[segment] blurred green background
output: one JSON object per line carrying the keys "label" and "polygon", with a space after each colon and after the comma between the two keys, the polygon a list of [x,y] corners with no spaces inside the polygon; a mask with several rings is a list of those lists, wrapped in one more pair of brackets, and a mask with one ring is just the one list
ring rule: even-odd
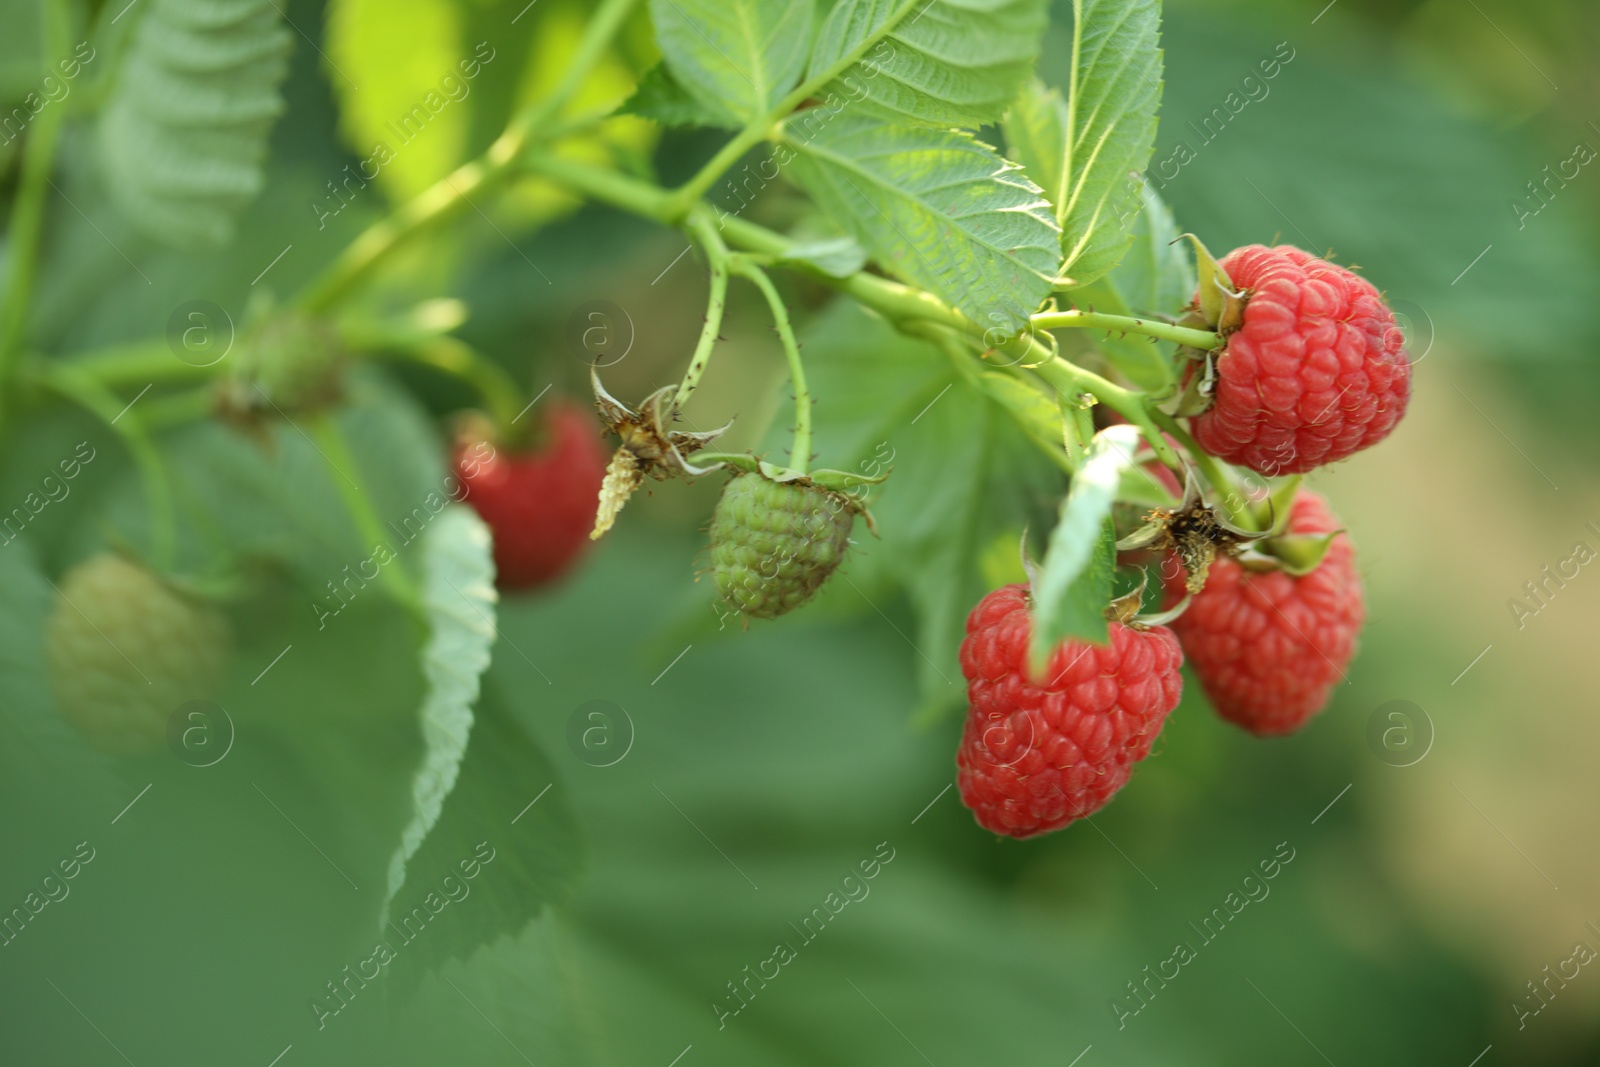
{"label": "blurred green background", "polygon": [[[0,1062],[34,1065],[275,1063],[668,1064],[1600,1064],[1600,978],[1592,967],[1531,992],[1583,942],[1600,949],[1598,778],[1600,581],[1585,569],[1521,627],[1506,603],[1600,525],[1600,360],[1600,169],[1530,190],[1582,146],[1600,146],[1600,6],[1508,0],[1170,2],[1159,160],[1194,151],[1161,189],[1181,223],[1218,250],[1275,236],[1362,266],[1407,320],[1416,372],[1411,413],[1388,442],[1312,479],[1344,517],[1360,550],[1371,610],[1361,652],[1328,712],[1293,739],[1250,739],[1187,699],[1130,786],[1095,822],[1027,843],[996,839],[976,826],[950,789],[959,717],[921,719],[910,606],[890,588],[839,586],[816,608],[775,624],[719,627],[707,582],[694,581],[717,479],[637,499],[576,577],[557,591],[503,602],[485,706],[498,710],[418,868],[445,870],[484,839],[497,851],[469,897],[321,1029],[309,1002],[369,951],[404,770],[416,756],[417,673],[403,616],[376,598],[322,634],[286,582],[239,621],[241,671],[222,700],[240,727],[233,751],[215,766],[100,759],[50,721],[38,632],[51,590],[27,577],[3,585],[0,908],[16,905],[82,840],[95,855],[58,901],[0,950]],[[261,268],[289,243],[268,284],[289,293],[386,208],[483,146],[583,23],[584,5],[543,0],[513,26],[520,0],[369,5],[359,34],[434,35],[433,12],[454,9],[460,41],[494,40],[499,55],[451,126],[319,229],[314,204],[352,156],[335,101],[366,97],[372,115],[425,86],[434,67],[324,38],[321,3],[283,0],[296,34],[287,112],[274,128],[267,185],[228,251],[202,257],[146,246],[115,217],[69,129],[64,172],[34,318],[44,349],[64,353],[160,335],[174,306],[202,298],[241,314]],[[568,213],[534,185],[458,223],[385,273],[374,307],[454,295],[471,309],[463,334],[530,386],[583,395],[586,368],[565,337],[575,308],[601,298],[626,311],[635,345],[607,382],[622,397],[671,381],[700,327],[705,276],[678,235],[597,208]],[[102,456],[78,490],[0,557],[1,573],[27,551],[54,575],[137,509],[137,488],[117,442],[85,418],[55,408],[10,431],[0,476],[4,498],[20,497],[73,441],[94,440]],[[694,417],[741,417],[734,446],[753,444],[778,406],[783,360],[750,293],[742,292]],[[354,415],[367,456],[436,448],[434,422],[470,399],[452,383],[413,372],[363,382],[364,397],[407,393],[406,417]],[[285,439],[263,507],[317,513],[315,464]],[[717,147],[715,134],[672,133],[630,145],[665,181],[683,177]],[[1294,860],[1209,944],[1193,929],[1282,844]],[[873,855],[894,857],[811,943],[794,928]],[[605,700],[622,758],[603,767],[571,735],[575,713]],[[1202,121],[1285,44],[1294,58],[1223,128]],[[172,442],[196,486],[235,449],[204,429]],[[1129,991],[1184,941],[1198,956],[1142,1003]],[[1071,7],[1062,6],[1040,71],[1064,79]],[[730,992],[783,941],[798,950],[775,978]],[[751,215],[786,219],[791,195],[774,186]],[[639,42],[617,69],[621,94],[649,51]],[[1419,708],[1383,744],[1393,700]],[[250,679],[288,642],[299,651],[253,685]],[[385,499],[406,502],[426,480],[397,479]]]}

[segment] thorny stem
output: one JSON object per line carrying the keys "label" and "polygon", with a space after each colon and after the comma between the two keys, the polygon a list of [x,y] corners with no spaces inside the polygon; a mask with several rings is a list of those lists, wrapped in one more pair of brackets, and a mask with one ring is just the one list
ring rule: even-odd
{"label": "thorny stem", "polygon": [[1047,330],[1065,328],[1086,328],[1140,334],[1209,351],[1222,345],[1224,339],[1217,333],[1172,325],[1152,320],[1133,317],[1070,310],[1040,313],[1031,316],[1030,323],[1034,330]]}
{"label": "thorny stem", "polygon": [[[1115,384],[1054,354],[1036,335],[1024,334],[1006,346],[1020,352],[1019,362],[1071,399],[1088,391],[1138,427],[1162,461],[1175,470],[1182,470],[1180,459],[1155,426],[1145,396]],[[529,168],[587,197],[663,223],[671,222],[670,194],[653,186],[598,167],[545,155],[534,155],[525,160]],[[844,279],[818,277],[897,323],[924,320],[951,327],[970,340],[983,334],[966,316],[933,295],[865,272],[858,272]],[[781,234],[733,216],[720,219],[720,232],[743,250],[782,257],[792,243]],[[689,225],[723,240],[707,216],[696,212]],[[1202,331],[1189,331],[1207,337]]]}
{"label": "thorny stem", "polygon": [[[469,204],[474,193],[491,191],[516,173],[520,158],[535,139],[548,138],[551,132],[541,129],[561,110],[609,46],[638,0],[602,0],[588,23],[563,78],[550,95],[532,104],[512,120],[505,131],[482,155],[456,169],[389,216],[378,221],[357,237],[297,299],[303,311],[321,312],[345,297],[403,243]],[[557,127],[555,133],[571,132]]]}
{"label": "thorny stem", "polygon": [[1213,502],[1220,506],[1231,523],[1245,529],[1259,529],[1259,524],[1245,501],[1237,491],[1236,483],[1226,474],[1225,465],[1201,449],[1188,431],[1179,424],[1174,417],[1153,407],[1153,417],[1159,426],[1183,445],[1212,488]]}
{"label": "thorny stem", "polygon": [[139,470],[149,510],[149,527],[151,562],[160,570],[168,570],[174,562],[175,522],[171,484],[163,458],[152,442],[139,416],[124,410],[120,398],[97,381],[62,368],[39,382],[83,407],[101,420],[119,436]]}
{"label": "thorny stem", "polygon": [[760,289],[770,308],[775,327],[784,349],[794,393],[795,420],[789,466],[803,475],[808,473],[811,453],[812,407],[803,364],[786,305],[765,271],[745,257],[734,257],[732,267],[734,272],[750,280]]}
{"label": "thorny stem", "polygon": [[706,253],[710,269],[710,289],[704,325],[687,369],[674,397],[673,406],[681,408],[691,397],[709,362],[714,345],[719,335],[726,305],[730,254],[720,235],[704,213],[694,212],[687,221],[687,228]]}

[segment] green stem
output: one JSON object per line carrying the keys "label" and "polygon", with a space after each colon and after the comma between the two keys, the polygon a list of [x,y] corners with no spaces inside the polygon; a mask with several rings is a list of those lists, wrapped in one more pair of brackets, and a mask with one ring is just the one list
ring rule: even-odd
{"label": "green stem", "polygon": [[776,330],[783,345],[794,392],[795,420],[790,458],[790,467],[802,474],[808,473],[811,453],[812,421],[812,405],[802,361],[786,305],[765,271],[744,257],[734,257],[733,271],[749,279],[760,289],[770,308]]}
{"label": "green stem", "polygon": [[1069,310],[1034,314],[1029,321],[1033,329],[1087,328],[1141,334],[1192,347],[1208,350],[1219,347],[1224,341],[1218,334],[1135,317]]}
{"label": "green stem", "polygon": [[769,111],[753,120],[722,148],[688,181],[670,194],[666,221],[674,223],[686,217],[719,177],[749,150],[772,134],[774,128],[801,105],[862,59],[881,42],[909,15],[915,14],[913,21],[927,8],[922,4],[904,4],[897,17],[885,20],[862,41],[828,67],[800,84]]}
{"label": "green stem", "polygon": [[[370,547],[388,543],[388,535],[381,523],[374,504],[360,481],[360,469],[336,423],[328,415],[319,415],[312,422],[312,435],[329,469],[330,476],[361,536]],[[397,601],[422,625],[426,620],[421,597],[402,560],[397,558],[381,568],[384,580]]]}
{"label": "green stem", "polygon": [[1225,465],[1199,447],[1190,433],[1170,415],[1152,407],[1151,411],[1156,422],[1183,446],[1212,489],[1213,502],[1219,505],[1232,523],[1245,529],[1261,529],[1248,505],[1238,493],[1236,483],[1226,472]]}
{"label": "green stem", "polygon": [[[1029,368],[1069,398],[1088,391],[1136,425],[1164,463],[1181,471],[1180,459],[1151,420],[1142,395],[1123,388],[1054,354],[1035,336],[1024,334],[1004,347],[1021,353],[1017,362]],[[666,224],[671,221],[673,208],[669,195],[656,187],[601,168],[537,154],[526,161],[529,168],[589,198]],[[895,322],[926,321],[951,327],[970,340],[983,334],[964,314],[928,293],[862,271],[843,279],[820,278]],[[746,251],[783,257],[793,242],[779,234],[739,218],[723,215],[714,224],[729,241]],[[697,212],[689,223],[714,233],[709,215]]]}
{"label": "green stem", "polygon": [[125,409],[122,400],[98,382],[63,369],[45,378],[39,379],[39,384],[80,405],[104,422],[120,438],[139,470],[149,510],[149,529],[151,561],[157,569],[167,570],[173,565],[176,527],[170,479],[164,461],[139,416]]}
{"label": "green stem", "polygon": [[681,408],[691,397],[709,362],[714,345],[719,335],[726,305],[730,256],[727,247],[704,213],[695,211],[689,218],[687,227],[693,237],[706,253],[711,271],[707,311],[704,325],[687,369],[674,397],[674,406]]}
{"label": "green stem", "polygon": [[548,121],[560,111],[604,53],[638,0],[602,0],[586,27],[563,78],[550,95],[530,105],[510,122],[506,130],[481,156],[465,164],[359,235],[297,299],[298,306],[309,312],[323,311],[347,296],[405,242],[460,211],[475,193],[486,193],[498,187],[516,172],[518,161]]}
{"label": "green stem", "polygon": [[42,360],[32,356],[22,370],[26,378],[46,378],[60,368],[109,388],[143,388],[146,384],[182,383],[204,381],[221,376],[226,370],[225,360],[201,368],[184,362],[173,355],[164,342],[142,342],[99,349],[86,356],[69,356],[56,360]]}
{"label": "green stem", "polygon": [[[24,145],[21,176],[10,219],[6,293],[0,300],[0,406],[4,401],[21,352],[36,278],[45,204],[60,131],[67,109],[60,106],[48,108],[36,119]],[[48,55],[58,55],[66,51],[69,17],[63,0],[53,0],[45,6]]]}
{"label": "green stem", "polygon": [[512,378],[503,368],[463,341],[448,335],[424,338],[395,338],[376,355],[402,358],[430,367],[461,380],[477,392],[494,420],[500,441],[509,444],[519,436],[513,424],[523,409],[522,392]]}

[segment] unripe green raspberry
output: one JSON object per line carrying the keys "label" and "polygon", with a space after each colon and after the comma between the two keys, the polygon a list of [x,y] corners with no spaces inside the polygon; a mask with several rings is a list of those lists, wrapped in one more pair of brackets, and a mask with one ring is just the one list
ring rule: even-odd
{"label": "unripe green raspberry", "polygon": [[776,482],[758,474],[742,474],[727,483],[711,522],[711,551],[714,577],[719,593],[744,614],[760,618],[775,618],[809,601],[844,559],[856,510],[848,498],[805,482]]}
{"label": "unripe green raspberry", "polygon": [[243,338],[234,374],[220,384],[222,411],[241,420],[286,416],[326,408],[340,401],[344,366],[344,351],[337,333],[326,322],[290,311],[264,320]]}
{"label": "unripe green raspberry", "polygon": [[162,743],[170,716],[187,701],[214,697],[221,686],[232,646],[226,620],[220,613],[181,593],[149,570],[109,552],[90,558],[63,576],[57,601],[45,627],[45,649],[49,676],[60,713],[94,746],[109,753],[126,755],[147,752]]}

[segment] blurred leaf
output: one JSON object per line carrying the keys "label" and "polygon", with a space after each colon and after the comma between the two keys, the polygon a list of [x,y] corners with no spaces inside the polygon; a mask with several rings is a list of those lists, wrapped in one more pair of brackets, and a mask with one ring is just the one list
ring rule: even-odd
{"label": "blurred leaf", "polygon": [[724,125],[725,119],[721,114],[698,103],[674,77],[665,63],[659,63],[645,72],[633,94],[619,108],[620,113],[640,116],[670,126],[689,126],[712,127]]}
{"label": "blurred leaf", "polygon": [[1005,140],[1007,157],[1020,164],[1032,180],[1040,186],[1056,217],[1060,218],[1059,206],[1066,198],[1067,131],[1069,120],[1066,105],[1058,90],[1045,85],[1036,78],[1028,81],[1011,105],[1001,125]]}
{"label": "blurred leaf", "polygon": [[812,34],[813,4],[808,1],[781,3],[770,0],[651,0],[650,11],[664,59],[679,84],[707,110],[737,127],[767,114],[795,86],[804,68]]}
{"label": "blurred leaf", "polygon": [[478,697],[481,676],[490,663],[490,648],[496,636],[494,574],[488,529],[474,511],[461,504],[446,508],[425,531],[422,538],[422,596],[429,632],[421,657],[427,689],[419,714],[425,753],[412,781],[413,815],[390,862],[381,926],[387,923],[390,906],[406,878],[406,865],[440,817],[447,797],[455,785],[474,720],[472,708]]}
{"label": "blurred leaf", "polygon": [[1115,536],[1111,526],[1111,513],[1123,471],[1130,467],[1140,439],[1136,427],[1118,424],[1096,434],[1082,463],[1074,475],[1033,588],[1033,619],[1029,659],[1035,671],[1043,670],[1052,650],[1064,639],[1077,638],[1106,643],[1108,623],[1102,613],[1110,599],[1115,560]]}
{"label": "blurred leaf", "polygon": [[180,247],[222,245],[233,238],[233,216],[262,190],[268,134],[285,105],[279,90],[287,71],[291,39],[273,0],[151,0],[135,16],[139,21],[97,128],[100,164],[108,190],[125,218],[149,236]]}
{"label": "blurred leaf", "polygon": [[[362,162],[358,188],[375,179],[397,199],[416,195],[461,163],[466,147],[471,76],[496,54],[488,41],[470,54],[462,39],[461,13],[451,0],[331,0],[327,16],[327,78],[339,102],[340,129],[346,144]],[[349,179],[336,174],[336,186]]]}
{"label": "blurred leaf", "polygon": [[[1133,224],[1133,242],[1123,262],[1106,277],[1071,292],[1074,306],[1115,315],[1174,315],[1193,298],[1196,290],[1195,271],[1178,237],[1178,231],[1169,209],[1154,190],[1140,181],[1145,206]],[[1095,338],[1094,344],[1139,388],[1159,393],[1172,383],[1176,345],[1133,335],[1112,334]]]}
{"label": "blurred leaf", "polygon": [[854,239],[849,237],[837,237],[802,242],[790,245],[780,262],[808,266],[830,277],[845,278],[861,270],[866,261],[866,252]]}
{"label": "blurred leaf", "polygon": [[85,744],[57,713],[47,674],[43,642],[45,618],[56,605],[56,593],[35,562],[27,540],[18,538],[0,544],[0,796],[5,798],[4,810],[20,810],[15,804],[31,790],[53,789],[68,779],[88,795],[77,800],[108,796],[115,781],[109,760]]}
{"label": "blurred leaf", "polygon": [[[38,83],[45,69],[45,0],[13,0],[0,7],[0,103],[20,99],[27,93],[39,88]],[[15,137],[15,131],[6,130],[8,137]]]}
{"label": "blurred leaf", "polygon": [[1154,147],[1162,84],[1162,54],[1159,46],[1160,0],[1074,0],[1073,74],[1065,110],[1054,113],[1068,120],[1067,153],[1055,216],[1063,229],[1064,260],[1061,271],[1075,286],[1087,284],[1109,272],[1122,258],[1132,240],[1131,222],[1142,205],[1136,175],[1147,167]]}
{"label": "blurred leaf", "polygon": [[866,112],[900,124],[977,127],[997,120],[1031,69],[1046,22],[1046,0],[840,0],[823,23],[811,56],[808,77],[835,76],[819,94],[829,98],[842,94]]}
{"label": "blurred leaf", "polygon": [[[348,515],[328,463],[299,421],[269,420],[264,440],[233,427],[207,421],[167,436],[164,450],[175,473],[174,484],[180,516],[180,559],[188,570],[216,570],[219,565],[264,560],[279,561],[335,615],[350,593],[349,581],[363,589],[368,582],[356,576],[374,556],[377,546],[365,544]],[[344,473],[365,488],[392,537],[385,547],[403,557],[449,502],[451,492],[435,431],[411,400],[377,376],[356,373],[348,382],[349,402],[336,419],[360,469]],[[148,525],[144,498],[136,483],[129,482],[108,509],[108,523],[126,539],[140,544]],[[92,546],[100,543],[100,530],[85,524],[77,533]]]}
{"label": "blurred leaf", "polygon": [[[463,1062],[467,1048],[474,1067],[524,1067],[530,1064],[584,1067],[595,1062],[586,1045],[583,1025],[587,1007],[575,983],[563,932],[555,916],[546,916],[510,937],[484,947],[465,962],[452,962],[399,1004],[386,1035],[397,1062],[417,1064]],[[495,874],[493,864],[486,866],[479,879]],[[457,909],[453,903],[439,918]]]}
{"label": "blurred leaf", "polygon": [[[818,457],[841,469],[871,471],[873,463],[893,471],[871,502],[882,540],[863,538],[850,567],[884,568],[908,593],[919,618],[913,641],[925,712],[929,714],[958,702],[964,694],[957,657],[966,615],[987,590],[980,568],[982,549],[1001,529],[1020,529],[1058,488],[1060,475],[1003,408],[970,385],[939,349],[896,333],[886,322],[842,301],[803,337],[809,383],[817,402],[814,431]],[[834,582],[858,587],[836,591],[840,597],[865,598],[871,583],[848,571]]]}
{"label": "blurred leaf", "polygon": [[404,882],[394,899],[403,910],[437,889],[446,874],[460,878],[459,865],[472,857],[479,844],[486,841],[496,855],[470,885],[470,906],[448,906],[428,923],[428,935],[407,952],[407,963],[432,968],[448,959],[463,959],[504,935],[514,936],[548,904],[565,898],[575,881],[580,858],[578,831],[562,789],[556,788],[554,767],[536,740],[513,717],[492,686],[486,686],[455,788],[448,795],[439,818],[407,865]]}
{"label": "blurred leaf", "polygon": [[887,126],[851,115],[831,118],[818,128],[792,123],[787,137],[804,130],[804,140],[788,140],[795,150],[793,176],[830,216],[850,229],[885,269],[944,298],[986,328],[995,325],[1010,335],[1018,332],[1052,288],[1059,263],[1058,233],[1038,188],[988,146],[959,131]]}

